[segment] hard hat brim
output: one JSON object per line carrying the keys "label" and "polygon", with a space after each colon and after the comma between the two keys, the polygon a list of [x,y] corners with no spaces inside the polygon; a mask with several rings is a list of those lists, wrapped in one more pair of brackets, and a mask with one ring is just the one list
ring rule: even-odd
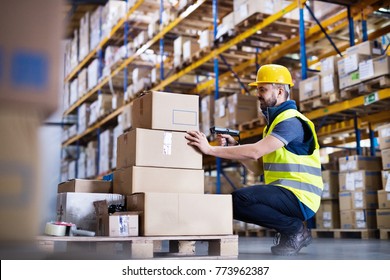
{"label": "hard hat brim", "polygon": [[[253,83],[249,83],[248,86],[252,87],[256,87],[260,84],[268,83],[266,82],[251,82]],[[294,85],[293,82],[292,84],[287,84],[291,87],[295,86]],[[274,82],[267,82],[270,84],[276,83]],[[280,84],[284,84],[286,83],[282,83]]]}

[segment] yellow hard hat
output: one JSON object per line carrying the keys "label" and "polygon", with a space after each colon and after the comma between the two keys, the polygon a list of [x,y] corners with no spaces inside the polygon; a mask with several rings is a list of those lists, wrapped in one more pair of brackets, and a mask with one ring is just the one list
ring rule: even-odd
{"label": "yellow hard hat", "polygon": [[291,85],[290,86],[290,88],[294,86],[291,75],[288,69],[284,66],[276,64],[269,64],[261,66],[258,70],[256,81],[249,84],[249,86],[253,86],[256,87],[260,84],[266,83],[285,84]]}

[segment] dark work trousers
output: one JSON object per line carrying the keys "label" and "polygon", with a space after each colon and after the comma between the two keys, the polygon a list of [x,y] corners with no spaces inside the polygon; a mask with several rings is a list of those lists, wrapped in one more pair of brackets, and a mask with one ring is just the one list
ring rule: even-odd
{"label": "dark work trousers", "polygon": [[271,185],[256,185],[239,189],[232,193],[233,203],[233,215],[234,219],[263,226],[272,229],[274,229],[278,232],[289,235],[297,233],[301,229],[304,216],[297,198],[292,192],[282,187]]}

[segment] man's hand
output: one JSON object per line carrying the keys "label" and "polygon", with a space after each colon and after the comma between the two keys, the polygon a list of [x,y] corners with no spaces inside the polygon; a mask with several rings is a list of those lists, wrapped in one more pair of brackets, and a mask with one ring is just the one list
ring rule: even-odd
{"label": "man's hand", "polygon": [[188,144],[197,148],[203,153],[207,155],[208,153],[209,155],[212,148],[212,147],[209,143],[205,134],[198,131],[187,131],[185,138],[189,141]]}
{"label": "man's hand", "polygon": [[234,137],[228,134],[217,134],[217,140],[219,145],[221,146],[236,145],[237,143],[237,142],[234,138]]}

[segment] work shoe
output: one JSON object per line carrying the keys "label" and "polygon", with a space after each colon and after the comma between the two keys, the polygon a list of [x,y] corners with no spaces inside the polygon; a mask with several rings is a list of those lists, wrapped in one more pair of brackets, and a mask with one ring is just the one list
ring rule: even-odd
{"label": "work shoe", "polygon": [[312,242],[311,231],[304,226],[302,226],[301,230],[297,233],[292,235],[288,235],[277,233],[273,242],[277,245],[271,247],[271,251],[274,255],[278,255],[289,256],[297,255],[301,248],[308,246]]}

